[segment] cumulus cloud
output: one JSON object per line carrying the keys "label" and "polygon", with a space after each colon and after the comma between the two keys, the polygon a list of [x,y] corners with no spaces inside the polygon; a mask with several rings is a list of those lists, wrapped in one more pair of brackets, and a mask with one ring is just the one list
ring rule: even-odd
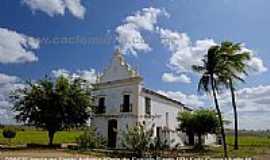
{"label": "cumulus cloud", "polygon": [[72,15],[76,16],[75,17],[83,19],[86,11],[85,7],[82,5],[81,4],[80,0],[65,0],[64,2],[66,3],[66,7],[68,8]]}
{"label": "cumulus cloud", "polygon": [[[236,91],[236,102],[238,110],[239,120],[239,127],[243,129],[269,129],[269,125],[270,119],[269,115],[270,111],[269,105],[270,103],[270,85],[259,85],[259,86],[247,88],[240,89]],[[219,99],[220,99],[220,105],[223,111],[226,118],[226,119],[233,120],[233,116],[231,100],[231,96],[229,92],[222,94]]]}
{"label": "cumulus cloud", "polygon": [[[249,88],[245,88],[241,89],[236,92],[237,99],[237,103],[238,109],[240,112],[270,112],[270,106],[269,108],[270,100],[270,85],[260,85],[258,86]],[[231,105],[230,93],[224,93],[221,97],[221,103],[224,108],[228,106],[230,107]]]}
{"label": "cumulus cloud", "polygon": [[151,51],[151,48],[148,43],[146,43],[141,33],[141,31],[145,31],[154,32],[158,19],[158,17],[163,15],[168,16],[169,16],[167,12],[165,10],[149,7],[151,8],[144,8],[140,11],[135,12],[135,14],[131,16],[126,17],[123,24],[117,27],[115,31],[117,35],[116,39],[120,48],[123,49],[124,53],[130,53],[134,55],[136,55],[138,51],[147,52]]}
{"label": "cumulus cloud", "polygon": [[186,75],[184,74],[176,75],[172,73],[164,73],[162,76],[162,80],[165,82],[174,83],[178,82],[185,83],[191,83],[191,79]]}
{"label": "cumulus cloud", "polygon": [[30,62],[37,61],[38,59],[34,52],[32,51],[39,48],[39,41],[36,39],[32,37],[21,34],[14,31],[3,28],[0,27],[0,40],[1,38],[0,45],[0,63],[15,63]]}
{"label": "cumulus cloud", "polygon": [[[269,129],[270,119],[270,115],[269,117],[270,112],[266,111],[268,112],[241,112],[239,115],[239,128],[242,129],[262,130]],[[233,115],[229,115],[228,114],[227,119],[232,120],[233,120]],[[233,123],[231,125],[233,128]]]}
{"label": "cumulus cloud", "polygon": [[206,102],[205,104],[205,102],[207,99],[207,97],[203,96],[199,96],[191,94],[190,95],[182,93],[181,91],[165,91],[159,90],[158,93],[159,93],[166,96],[181,102],[186,105],[193,108],[204,107],[205,107]]}
{"label": "cumulus cloud", "polygon": [[[198,40],[194,42],[192,42],[190,38],[186,33],[182,33],[175,31],[174,31],[167,29],[159,28],[158,31],[160,35],[161,43],[166,47],[167,47],[172,54],[169,61],[169,64],[168,64],[172,71],[178,73],[189,72],[193,73],[192,68],[193,65],[202,65],[202,61],[200,60],[204,57],[203,56],[207,54],[208,49],[212,46],[218,44],[212,39],[208,39]],[[254,52],[243,45],[242,47],[242,51],[247,51],[251,53],[251,60],[247,61],[247,63],[252,73],[259,73],[264,72],[268,69],[264,66],[262,59],[258,58]]]}
{"label": "cumulus cloud", "polygon": [[25,87],[24,86],[23,82],[22,84],[20,78],[16,77],[17,76],[12,76],[1,73],[0,74],[0,117],[1,115],[0,123],[15,123],[15,120],[13,119],[15,114],[11,109],[12,108],[12,104],[10,103],[9,98],[10,93],[16,89]]}
{"label": "cumulus cloud", "polygon": [[86,11],[85,7],[81,4],[81,0],[23,0],[22,2],[28,6],[30,7],[33,12],[38,11],[38,10],[44,12],[50,16],[52,17],[56,15],[62,15],[62,17],[65,13],[65,10],[68,9],[72,15],[78,18],[83,19]]}
{"label": "cumulus cloud", "polygon": [[84,79],[90,82],[91,83],[96,83],[97,75],[96,71],[93,69],[89,69],[91,70],[79,70],[77,74],[83,79]]}
{"label": "cumulus cloud", "polygon": [[250,72],[254,74],[266,72],[268,70],[265,65],[264,66],[263,60],[258,57],[256,57],[255,53],[250,50],[246,49],[251,53],[251,58],[247,63],[249,67]]}
{"label": "cumulus cloud", "polygon": [[81,78],[88,81],[88,82],[92,83],[96,83],[97,75],[96,71],[94,69],[84,70],[78,70],[78,71],[73,73],[65,69],[59,69],[57,70],[53,70],[52,73],[53,76],[56,77],[62,76],[66,77],[77,78]]}
{"label": "cumulus cloud", "polygon": [[69,77],[71,73],[67,70],[65,69],[56,69],[58,70],[53,70],[52,72],[52,76],[57,78],[58,77],[62,76],[67,77]]}
{"label": "cumulus cloud", "polygon": [[255,70],[254,71],[255,73],[259,73],[266,72],[267,70],[267,68],[265,67],[263,62],[262,59],[261,59],[257,57],[252,57],[250,61],[248,63],[251,68]]}
{"label": "cumulus cloud", "polygon": [[181,33],[167,29],[160,28],[159,30],[161,42],[165,47],[167,47],[172,54],[169,61],[170,68],[179,73],[184,72],[191,72],[192,65],[198,65],[203,64],[201,60],[205,54],[206,54],[209,47],[216,44],[213,39],[209,39],[199,40],[197,41],[193,44],[189,36],[185,33]]}

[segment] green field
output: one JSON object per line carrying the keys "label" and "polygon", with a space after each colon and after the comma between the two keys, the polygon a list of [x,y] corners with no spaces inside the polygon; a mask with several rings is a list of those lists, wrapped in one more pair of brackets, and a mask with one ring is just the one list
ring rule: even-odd
{"label": "green field", "polygon": [[[270,154],[270,138],[267,136],[248,136],[244,135],[246,136],[240,136],[239,139],[239,150],[233,150],[234,139],[233,136],[227,136],[227,141],[229,148],[228,147],[229,155],[229,156],[234,157],[251,157],[257,155],[261,155]],[[204,153],[205,154],[214,157],[221,157],[223,154],[223,148],[221,147],[217,148],[211,148]]]}
{"label": "green field", "polygon": [[[270,147],[270,137],[268,136],[240,136],[239,139],[239,145],[243,147],[248,146],[253,147],[251,146],[258,147]],[[234,141],[234,140],[233,136],[228,136],[227,139],[229,145],[233,145]]]}
{"label": "green field", "polygon": [[[48,139],[47,132],[43,131],[32,130],[28,130],[26,131],[17,131],[17,134],[15,138],[11,140],[11,144],[14,145],[31,144],[29,143],[40,144],[48,144]],[[81,131],[60,131],[55,134],[54,141],[55,144],[67,143],[71,143],[76,141],[76,138],[83,132]],[[9,144],[9,141],[4,138],[2,134],[2,131],[0,131],[0,144]]]}
{"label": "green field", "polygon": [[[239,142],[240,148],[238,151],[234,151],[232,147],[233,145],[233,136],[227,136],[227,140],[229,147],[229,155],[235,157],[248,157],[257,155],[270,154],[270,140],[269,136],[243,136],[243,135],[239,137]],[[27,130],[25,131],[17,131],[17,133],[16,138],[12,139],[11,144],[12,145],[18,145],[34,143],[35,144],[47,144],[48,142],[47,132],[45,131],[31,130]],[[81,134],[82,134],[82,131],[60,131],[55,134],[54,143],[54,144],[71,143],[76,142],[76,138]],[[217,147],[219,148],[211,148],[207,149],[199,154],[206,156],[217,157],[221,157],[223,152],[222,147]],[[2,135],[2,131],[0,129],[0,144],[10,144],[8,140],[4,139]],[[193,154],[197,154],[199,153],[195,153]]]}

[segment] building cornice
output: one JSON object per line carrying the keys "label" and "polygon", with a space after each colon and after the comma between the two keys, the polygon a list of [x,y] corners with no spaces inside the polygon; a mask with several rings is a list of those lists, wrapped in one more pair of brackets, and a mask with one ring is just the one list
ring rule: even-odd
{"label": "building cornice", "polygon": [[95,114],[94,117],[98,117],[111,118],[131,118],[129,117],[136,118],[143,118],[150,119],[161,118],[161,115],[144,115],[128,114]]}
{"label": "building cornice", "polygon": [[97,89],[104,88],[113,87],[111,86],[115,87],[124,86],[132,84],[137,84],[141,82],[142,80],[143,82],[143,78],[138,76],[139,77],[133,77],[126,79],[119,80],[109,81],[101,83],[94,84],[94,87]]}

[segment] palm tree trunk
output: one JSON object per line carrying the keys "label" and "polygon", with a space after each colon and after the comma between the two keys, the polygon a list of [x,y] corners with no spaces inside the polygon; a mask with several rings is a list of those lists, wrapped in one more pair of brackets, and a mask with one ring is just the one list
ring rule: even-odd
{"label": "palm tree trunk", "polygon": [[237,109],[235,97],[234,89],[232,81],[232,79],[230,79],[230,88],[232,99],[232,103],[234,114],[234,128],[235,126],[234,131],[234,149],[237,150],[238,150],[238,120]]}
{"label": "palm tree trunk", "polygon": [[224,151],[224,157],[226,158],[228,157],[227,150],[226,137],[224,128],[223,123],[222,115],[220,110],[219,105],[217,98],[216,87],[214,83],[214,78],[212,74],[211,77],[211,84],[213,95],[216,108],[217,111],[220,124],[222,138]]}

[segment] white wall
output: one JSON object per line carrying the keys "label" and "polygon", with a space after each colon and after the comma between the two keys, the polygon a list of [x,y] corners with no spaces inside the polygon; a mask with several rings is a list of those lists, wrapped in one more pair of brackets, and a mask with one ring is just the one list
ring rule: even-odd
{"label": "white wall", "polygon": [[[145,121],[147,125],[147,126],[151,127],[154,123],[156,127],[159,126],[164,127],[168,127],[171,130],[170,135],[170,140],[174,139],[175,141],[174,145],[177,143],[181,144],[179,145],[184,145],[185,137],[185,135],[176,131],[176,129],[178,126],[178,122],[176,118],[179,111],[183,111],[183,107],[180,106],[167,100],[161,98],[157,96],[145,93],[146,92],[141,92],[140,96],[139,97],[139,115],[144,115],[145,115],[145,97],[149,97],[151,100],[151,115],[155,117],[156,118],[144,118],[141,116],[139,117],[142,117],[138,120],[141,122]],[[168,122],[168,126],[167,126],[166,121],[166,112],[170,113],[169,114]],[[156,133],[153,135],[156,136]]]}
{"label": "white wall", "polygon": [[133,127],[136,125],[137,117],[132,116],[120,117],[104,117],[100,116],[102,117],[97,117],[93,119],[92,124],[97,129],[97,133],[103,136],[103,137],[107,139],[108,137],[108,121],[112,119],[118,120],[117,121],[117,148],[121,148],[123,146],[121,145],[122,139],[122,134],[127,131],[127,126],[128,128]]}
{"label": "white wall", "polygon": [[94,92],[93,92],[96,97],[96,106],[98,102],[98,98],[103,97],[105,98],[106,113],[105,114],[113,115],[116,114],[120,114],[120,106],[123,102],[123,95],[127,94],[130,95],[130,102],[132,105],[132,113],[134,114],[138,111],[136,110],[137,102],[138,88],[136,83],[132,84],[120,85],[115,84],[114,86],[113,84],[106,87],[100,89]]}
{"label": "white wall", "polygon": [[211,145],[216,144],[217,140],[216,134],[207,134],[204,138],[204,144],[207,145]]}
{"label": "white wall", "polygon": [[[103,114],[99,114],[95,115],[92,121],[92,125],[93,125],[97,128],[97,132],[101,134],[104,138],[107,138],[108,134],[108,121],[112,119],[116,119],[117,121],[117,147],[121,147],[121,134],[123,134],[123,131],[127,129],[127,127],[134,127],[138,121],[138,117],[136,116],[138,103],[138,85],[139,81],[135,80],[134,82],[122,82],[121,84],[117,83],[108,85],[102,85],[100,89],[92,93],[96,96],[96,105],[98,105],[98,98],[103,97],[105,97],[105,113]],[[124,95],[126,94],[130,95],[130,102],[132,105],[132,112],[120,112],[120,106],[123,102],[123,95]]]}

